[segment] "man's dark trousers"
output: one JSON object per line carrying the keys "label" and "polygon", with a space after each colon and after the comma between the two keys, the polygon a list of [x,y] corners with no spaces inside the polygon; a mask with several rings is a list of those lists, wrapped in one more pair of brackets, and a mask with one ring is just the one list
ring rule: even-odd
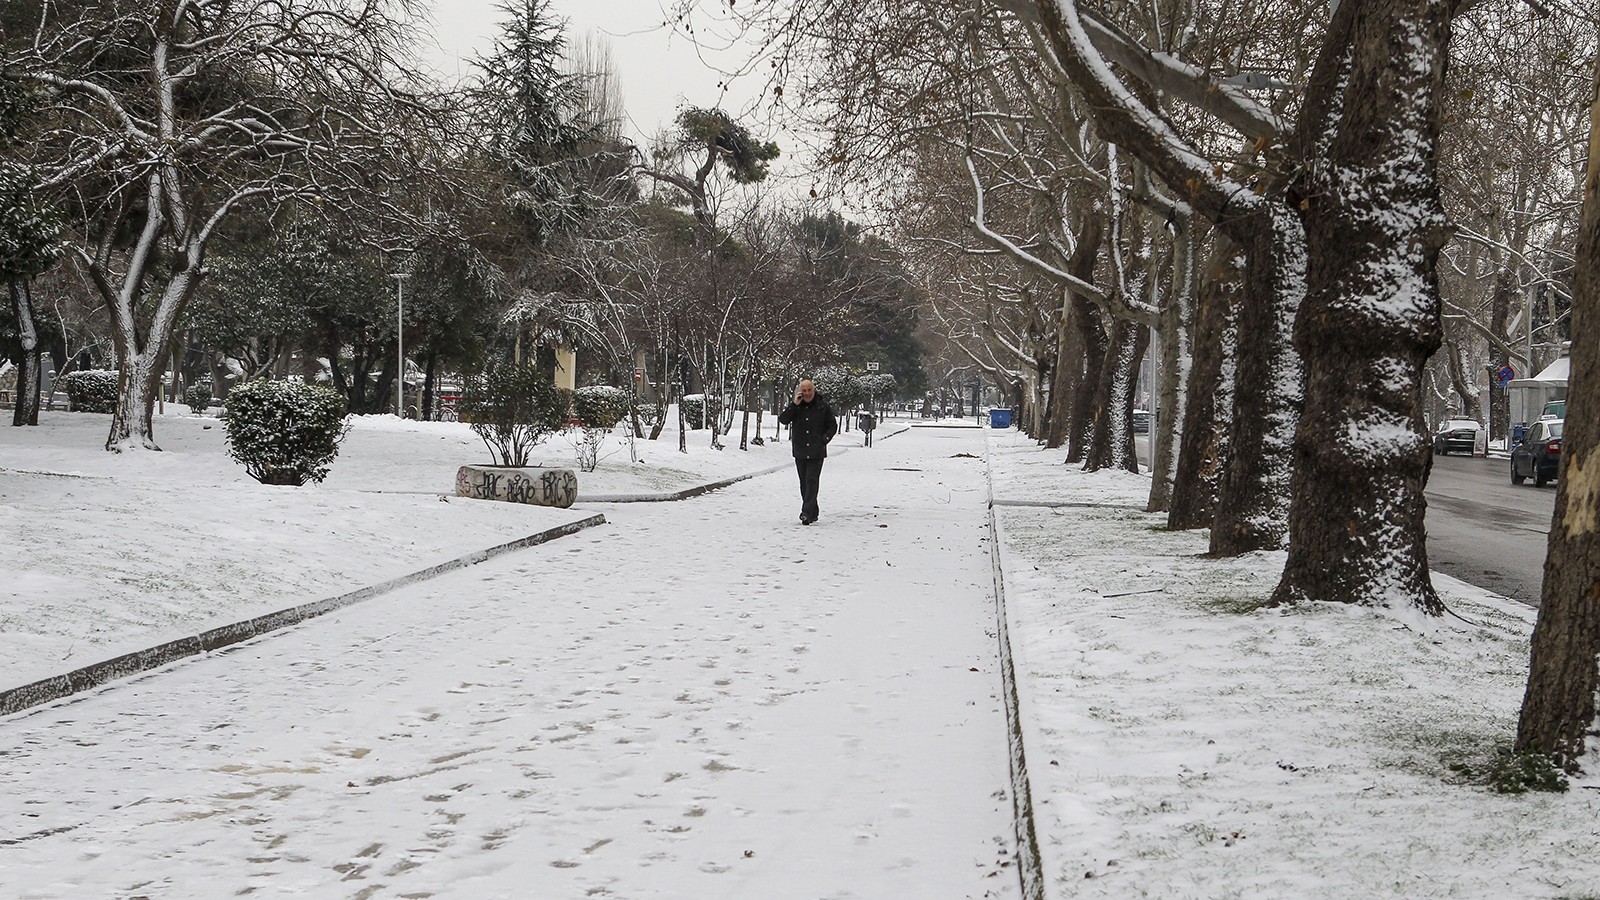
{"label": "man's dark trousers", "polygon": [[801,517],[806,519],[815,520],[819,517],[818,492],[821,472],[825,458],[795,458],[796,469],[799,477],[802,501]]}

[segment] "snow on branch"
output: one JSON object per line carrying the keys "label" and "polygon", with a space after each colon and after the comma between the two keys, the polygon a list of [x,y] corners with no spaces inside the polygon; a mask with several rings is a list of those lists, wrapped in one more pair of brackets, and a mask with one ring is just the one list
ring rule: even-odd
{"label": "snow on branch", "polygon": [[1101,289],[1057,267],[1029,252],[1003,235],[990,229],[986,223],[985,206],[985,192],[970,154],[965,160],[975,193],[975,209],[971,222],[981,236],[1038,273],[1086,297],[1099,302],[1106,302],[1107,298]]}

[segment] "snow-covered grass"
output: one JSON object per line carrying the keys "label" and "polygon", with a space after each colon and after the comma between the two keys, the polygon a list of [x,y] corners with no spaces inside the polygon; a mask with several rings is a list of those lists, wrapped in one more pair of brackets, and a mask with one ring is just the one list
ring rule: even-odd
{"label": "snow-covered grass", "polygon": [[1051,897],[1572,898],[1599,894],[1600,781],[1576,782],[1569,793],[1504,795],[1477,782],[1512,738],[1526,674],[1533,611],[1443,575],[1434,579],[1456,617],[1424,624],[1414,615],[1353,608],[1263,609],[1284,561],[1278,552],[1227,560],[1207,559],[1204,532],[1165,532],[1162,516],[1139,512],[1136,476],[1082,473],[1012,432],[992,432],[990,442],[996,501],[1096,498],[1105,508],[997,506],[1012,634],[1043,860]]}
{"label": "snow-covered grass", "polygon": [[[461,464],[490,462],[488,450],[466,424],[404,421],[392,416],[356,417],[325,483],[296,488],[259,485],[227,454],[221,421],[189,415],[181,404],[154,422],[160,452],[108,453],[103,448],[110,415],[45,411],[36,428],[0,428],[0,538],[15,554],[0,592],[0,687],[12,687],[199,630],[385,580],[593,514],[452,498],[456,470]],[[790,460],[786,443],[714,450],[705,431],[690,431],[687,454],[678,452],[676,430],[639,444],[640,463],[633,463],[620,428],[607,441],[598,471],[580,474],[580,506],[586,495],[657,494],[770,468]],[[535,449],[536,464],[573,467],[576,453],[568,437],[557,435]],[[860,441],[844,435],[835,445],[850,446]]]}

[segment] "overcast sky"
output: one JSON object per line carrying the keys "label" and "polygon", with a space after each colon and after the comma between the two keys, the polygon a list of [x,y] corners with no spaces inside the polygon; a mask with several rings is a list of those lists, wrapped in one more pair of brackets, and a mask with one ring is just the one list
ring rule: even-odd
{"label": "overcast sky", "polygon": [[[554,0],[553,8],[568,20],[568,40],[575,39],[594,29],[611,41],[630,119],[626,131],[642,141],[671,123],[681,105],[720,106],[736,111],[748,105],[762,87],[752,79],[736,80],[726,99],[719,85],[725,77],[707,64],[707,60],[731,69],[743,61],[745,54],[705,51],[663,26],[662,0]],[[470,58],[487,52],[503,16],[494,0],[436,0],[434,41],[438,44],[423,51],[449,77],[471,74]]]}

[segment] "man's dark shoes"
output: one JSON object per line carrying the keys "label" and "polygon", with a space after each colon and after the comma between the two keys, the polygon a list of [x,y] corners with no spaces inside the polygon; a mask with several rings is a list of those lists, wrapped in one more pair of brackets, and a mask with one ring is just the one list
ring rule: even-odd
{"label": "man's dark shoes", "polygon": [[799,518],[802,525],[810,525],[815,521],[815,517],[810,517],[803,515]]}

